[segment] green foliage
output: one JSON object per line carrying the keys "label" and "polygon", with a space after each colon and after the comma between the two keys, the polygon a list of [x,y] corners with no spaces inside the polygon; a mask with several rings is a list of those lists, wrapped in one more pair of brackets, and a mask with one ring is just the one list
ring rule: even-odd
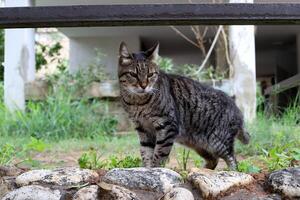
{"label": "green foliage", "polygon": [[251,132],[251,139],[249,145],[243,145],[237,144],[237,152],[246,155],[262,155],[262,148],[268,152],[275,148],[277,146],[285,147],[287,151],[291,149],[296,148],[300,146],[300,128],[299,124],[300,120],[300,104],[296,103],[292,103],[281,115],[272,115],[266,116],[265,112],[258,112],[256,119],[253,123],[247,124],[247,129],[250,134]]}
{"label": "green foliage", "polygon": [[175,66],[171,58],[162,58],[162,57],[158,60],[158,64],[162,70],[168,73],[172,73],[177,74],[184,75],[198,81],[209,80],[215,80],[215,81],[224,79],[226,77],[227,71],[223,72],[217,69],[212,66],[205,68],[199,72],[198,71],[200,66],[199,65],[191,64],[186,64],[182,66]]}
{"label": "green foliage", "polygon": [[177,162],[182,170],[186,171],[187,170],[187,166],[190,156],[190,150],[189,150],[185,148],[183,148],[182,151],[179,151],[176,158],[177,160]]}
{"label": "green foliage", "polygon": [[16,154],[16,152],[14,146],[10,144],[6,144],[2,146],[0,146],[0,166],[5,165],[9,165],[14,158]]}
{"label": "green foliage", "polygon": [[25,144],[23,149],[27,152],[34,151],[39,152],[43,152],[45,150],[46,146],[47,146],[45,142],[39,139],[32,137],[31,136],[31,141],[27,144]]}
{"label": "green foliage", "polygon": [[38,166],[39,162],[33,159],[31,155],[34,153],[39,152],[43,152],[45,149],[47,145],[41,140],[31,137],[30,141],[21,146],[17,148],[13,145],[9,143],[0,146],[0,166],[3,165],[8,165],[18,158],[18,159],[22,160],[17,163],[18,164],[25,163],[31,167]]}
{"label": "green foliage", "polygon": [[78,158],[78,163],[81,168],[92,169],[105,169],[109,170],[115,168],[127,168],[140,167],[142,162],[141,163],[141,159],[137,157],[127,156],[123,158],[120,158],[116,156],[111,156],[107,159],[101,159],[102,155],[98,155],[97,150],[91,149],[87,152],[83,153],[79,159]]}
{"label": "green foliage", "polygon": [[262,149],[262,150],[264,154],[262,157],[265,162],[267,166],[269,171],[272,171],[280,169],[289,167],[294,166],[293,161],[299,161],[300,159],[300,148],[291,148],[292,144],[280,145],[280,143],[278,144],[276,144],[276,146],[269,150]]}
{"label": "green foliage", "polygon": [[262,170],[259,167],[255,166],[251,160],[247,159],[245,160],[243,160],[238,163],[238,170],[239,172],[250,173],[258,173]]}
{"label": "green foliage", "polygon": [[118,78],[116,77],[112,77],[107,73],[105,72],[105,68],[107,68],[103,61],[106,55],[101,52],[101,50],[96,48],[95,50],[96,54],[96,56],[85,66],[80,70],[78,75],[82,76],[82,79],[78,79],[77,77],[77,80],[81,80],[83,79],[87,80],[91,82],[94,81],[99,82],[107,80],[116,79]]}
{"label": "green foliage", "polygon": [[160,57],[158,61],[158,64],[160,68],[164,71],[168,73],[172,73],[174,70],[174,65],[172,59],[168,58],[166,58]]}
{"label": "green foliage", "polygon": [[31,136],[40,139],[57,140],[69,138],[82,138],[86,137],[90,138],[94,138],[100,135],[110,135],[115,132],[117,124],[117,120],[108,113],[107,105],[105,102],[91,101],[87,99],[75,100],[72,99],[72,95],[63,88],[57,88],[51,95],[47,97],[45,101],[37,102],[28,102],[26,112],[19,111],[11,114],[5,107],[2,101],[0,103],[0,135],[9,135],[17,137],[20,136]]}
{"label": "green foliage", "polygon": [[127,156],[123,158],[120,158],[116,156],[112,156],[107,160],[106,167],[107,169],[120,168],[126,168],[141,167],[142,165],[141,159],[138,157]]}
{"label": "green foliage", "polygon": [[36,45],[36,69],[38,70],[44,67],[47,68],[48,65],[52,63],[57,63],[58,67],[58,69],[62,71],[66,69],[67,65],[66,59],[60,58],[61,53],[60,52],[62,48],[62,45],[58,42],[52,45],[45,45],[37,42]]}
{"label": "green foliage", "polygon": [[78,163],[80,167],[80,168],[87,169],[100,169],[104,167],[105,165],[105,163],[104,163],[100,160],[101,156],[100,157],[94,149],[91,149],[87,152],[83,153],[79,159],[78,158]]}
{"label": "green foliage", "polygon": [[46,76],[46,80],[54,91],[54,92],[58,89],[64,89],[66,93],[70,93],[71,96],[79,96],[84,97],[85,88],[89,86],[92,82],[101,82],[103,81],[112,79],[112,77],[110,77],[108,73],[106,73],[104,69],[106,68],[102,61],[104,55],[98,50],[96,50],[97,56],[86,66],[79,70],[75,73],[70,73],[66,70],[61,69],[57,72],[53,74],[49,75]]}

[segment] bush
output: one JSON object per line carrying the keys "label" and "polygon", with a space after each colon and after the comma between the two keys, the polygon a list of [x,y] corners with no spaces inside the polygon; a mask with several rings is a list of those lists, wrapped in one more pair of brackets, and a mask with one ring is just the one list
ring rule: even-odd
{"label": "bush", "polygon": [[120,158],[116,156],[111,156],[107,159],[101,159],[102,155],[98,155],[97,150],[91,149],[90,150],[82,154],[78,161],[80,168],[91,169],[106,169],[108,170],[116,168],[129,168],[138,167],[142,166],[142,162],[140,158],[131,156],[127,156],[123,158]]}
{"label": "bush", "polygon": [[[72,94],[63,87],[59,87],[51,94],[47,97],[45,101],[37,102],[30,101],[27,104],[26,112],[19,111],[11,114],[5,107],[3,101],[0,101],[0,135],[11,136],[31,136],[39,139],[41,138],[51,140],[57,140],[69,138],[82,138],[86,137],[90,138],[94,138],[100,135],[110,135],[114,133],[117,125],[117,120],[112,116],[108,112],[105,108],[107,105],[105,102],[93,101],[87,99],[73,100],[72,98]],[[2,87],[0,85],[0,92],[3,93]]]}

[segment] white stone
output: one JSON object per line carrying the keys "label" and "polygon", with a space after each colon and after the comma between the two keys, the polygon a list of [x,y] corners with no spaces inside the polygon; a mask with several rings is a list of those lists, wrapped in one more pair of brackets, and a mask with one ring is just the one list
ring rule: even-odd
{"label": "white stone", "polygon": [[182,183],[181,180],[182,180],[181,176],[177,173],[169,169],[163,168],[131,168],[129,169],[114,169],[110,171],[103,177],[103,181],[110,184],[118,185],[124,187],[128,189],[132,189],[150,191],[166,193],[175,186],[176,186]]}
{"label": "white stone", "polygon": [[254,178],[250,175],[243,173],[232,171],[215,171],[207,169],[200,169],[194,168],[194,170],[193,168],[188,176],[188,179],[195,187],[201,191],[202,195],[204,198],[209,197],[214,197],[218,196],[221,192],[224,192],[233,187],[250,184],[254,181]]}
{"label": "white stone", "polygon": [[4,200],[59,200],[61,199],[61,195],[59,191],[60,190],[53,190],[40,186],[35,185],[31,186],[25,186],[8,193],[1,199]]}
{"label": "white stone", "polygon": [[99,185],[101,189],[100,199],[105,199],[122,200],[139,200],[135,193],[123,187],[111,184],[105,183],[106,182],[101,182]]}
{"label": "white stone", "polygon": [[95,185],[90,185],[92,186],[85,187],[76,192],[73,198],[73,200],[98,200],[99,198],[99,194],[98,196],[99,190],[99,186]]}
{"label": "white stone", "polygon": [[194,197],[192,193],[188,190],[184,188],[178,187],[177,187],[173,189],[164,196],[163,200],[194,200]]}
{"label": "white stone", "polygon": [[282,193],[282,194],[291,198],[300,198],[300,167],[296,167],[298,168],[292,168],[275,171],[270,174],[268,178],[268,184],[274,191]]}
{"label": "white stone", "polygon": [[16,183],[17,185],[22,186],[33,184],[47,184],[63,186],[74,186],[83,184],[91,182],[96,182],[94,181],[99,179],[99,178],[98,174],[94,171],[86,169],[82,169],[71,167],[69,168],[63,168],[52,170],[35,170],[29,171],[20,175],[16,178]]}

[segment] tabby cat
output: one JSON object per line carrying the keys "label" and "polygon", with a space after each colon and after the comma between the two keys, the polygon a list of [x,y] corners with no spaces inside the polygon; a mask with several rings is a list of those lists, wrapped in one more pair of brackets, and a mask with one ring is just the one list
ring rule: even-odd
{"label": "tabby cat", "polygon": [[223,92],[215,89],[183,76],[170,74],[160,71],[156,61],[158,57],[159,44],[144,52],[136,53],[130,53],[125,43],[122,41],[119,51],[119,67],[118,72],[120,87],[121,100],[124,108],[134,123],[139,136],[141,148],[140,149],[142,159],[145,167],[158,167],[165,163],[169,155],[174,142],[177,142],[193,149],[206,160],[206,168],[213,169],[217,166],[219,158],[224,159],[230,169],[235,170],[237,166],[237,162],[234,155],[234,140],[236,136],[240,140],[245,144],[249,143],[250,136],[244,129],[243,115],[235,104],[234,100]]}

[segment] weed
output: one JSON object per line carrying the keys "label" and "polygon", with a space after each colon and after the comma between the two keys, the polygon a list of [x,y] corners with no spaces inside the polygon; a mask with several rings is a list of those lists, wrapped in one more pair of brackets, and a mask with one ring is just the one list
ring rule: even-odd
{"label": "weed", "polygon": [[258,166],[254,165],[252,161],[248,159],[244,160],[243,160],[238,163],[238,170],[239,172],[250,173],[259,173],[261,170]]}
{"label": "weed", "polygon": [[141,159],[138,157],[127,156],[121,159],[116,156],[112,156],[107,160],[106,164],[107,163],[105,168],[109,169],[118,168],[126,168],[141,167],[142,165]]}
{"label": "weed", "polygon": [[273,171],[276,170],[293,166],[293,161],[299,161],[300,159],[300,149],[298,148],[290,148],[291,145],[290,144],[282,145],[279,144],[277,145],[268,151],[264,149],[262,149],[264,155],[262,157],[267,166],[269,171]]}
{"label": "weed", "polygon": [[3,165],[9,165],[15,157],[16,155],[16,151],[14,147],[10,144],[6,144],[1,147],[0,148],[0,166]]}
{"label": "weed", "polygon": [[199,159],[193,159],[194,166],[198,168],[202,167],[203,163],[203,160],[198,158]]}
{"label": "weed", "polygon": [[80,168],[87,169],[99,169],[104,167],[105,163],[104,163],[100,160],[101,156],[96,153],[98,152],[93,149],[91,149],[87,152],[83,153],[79,159],[78,158],[78,163],[80,167]]}
{"label": "weed", "polygon": [[19,112],[11,113],[7,110],[2,102],[0,102],[0,135],[5,136],[9,135],[17,137],[22,136],[33,137],[41,139],[53,140],[57,140],[69,138],[82,138],[86,137],[90,138],[94,138],[99,135],[110,135],[115,132],[117,124],[116,118],[109,114],[107,109],[101,109],[107,106],[106,102],[92,101],[83,98],[83,99],[77,101],[72,100],[72,95],[63,89],[65,88],[59,88],[52,95],[48,96],[46,100],[42,102],[28,102],[26,112]]}
{"label": "weed", "polygon": [[34,160],[31,155],[37,152],[43,152],[45,149],[47,145],[42,141],[35,138],[31,137],[31,140],[27,143],[17,149],[16,147],[11,144],[7,143],[4,145],[0,146],[0,166],[3,165],[8,165],[10,164],[17,159],[21,159],[18,163],[14,163],[15,165],[24,164],[28,165],[31,167],[39,166],[39,162],[36,160]]}
{"label": "weed", "polygon": [[107,159],[101,159],[102,156],[98,154],[96,150],[92,149],[87,152],[83,153],[78,160],[78,163],[81,168],[94,169],[105,169],[109,170],[115,168],[127,168],[140,167],[142,163],[140,158],[131,156],[127,156],[123,158],[120,158],[116,156],[111,156]]}
{"label": "weed", "polygon": [[177,158],[176,156],[177,162],[182,170],[186,171],[187,169],[188,159],[189,161],[190,155],[190,150],[185,148],[183,148],[183,150],[177,154]]}

